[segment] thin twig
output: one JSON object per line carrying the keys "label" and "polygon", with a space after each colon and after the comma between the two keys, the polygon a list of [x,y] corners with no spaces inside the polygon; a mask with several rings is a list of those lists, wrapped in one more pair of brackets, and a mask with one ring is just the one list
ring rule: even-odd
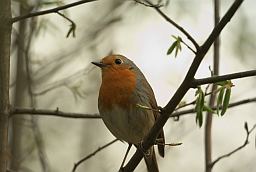
{"label": "thin twig", "polygon": [[179,105],[176,107],[175,111],[179,110],[180,109],[188,106],[193,105],[196,103],[196,100],[194,100],[190,102],[185,104]]}
{"label": "thin twig", "polygon": [[[186,30],[171,19],[163,12],[161,10],[158,6],[153,4],[152,2],[148,0],[144,0],[144,1],[158,12],[164,19],[175,27],[180,31],[192,42],[198,52],[199,48],[199,46],[197,42],[195,40]],[[195,51],[192,48],[193,52]]]}
{"label": "thin twig", "polygon": [[[249,131],[248,128],[245,127],[246,133],[246,137],[243,144],[232,151],[219,157],[210,164],[209,163],[209,168],[213,168],[214,165],[221,160],[230,156],[238,151],[242,149],[249,144],[249,137],[252,132],[256,127],[256,124],[254,124],[254,125]],[[244,125],[247,126],[247,124]]]}
{"label": "thin twig", "polygon": [[96,150],[80,160],[74,164],[72,171],[73,172],[75,172],[78,166],[85,161],[89,159],[95,155],[102,150],[111,145],[117,141],[119,140],[117,139],[116,139],[112,141],[104,145],[105,146],[100,147]]}
{"label": "thin twig", "polygon": [[70,8],[76,6],[86,3],[92,2],[94,1],[98,1],[96,0],[81,0],[79,1],[65,5],[50,9],[46,10],[40,11],[35,12],[20,16],[16,17],[13,17],[11,21],[13,23],[29,18],[38,16],[52,13],[55,13],[62,10]]}
{"label": "thin twig", "polygon": [[164,6],[161,4],[153,5],[147,4],[139,0],[132,0],[139,4],[143,5],[147,7],[153,7],[160,8]]}
{"label": "thin twig", "polygon": [[181,42],[190,50],[195,54],[196,54],[196,51],[185,42],[182,40]]}
{"label": "thin twig", "polygon": [[57,11],[56,13],[58,14],[67,20],[71,23],[70,28],[66,36],[68,38],[71,33],[72,33],[72,36],[75,37],[76,26],[75,22],[63,14]]}
{"label": "thin twig", "polygon": [[10,117],[16,116],[19,115],[32,115],[49,116],[59,117],[68,118],[82,118],[93,119],[97,119],[101,118],[99,114],[89,114],[73,113],[63,112],[58,109],[60,108],[58,108],[55,110],[38,109],[30,108],[12,108]]}

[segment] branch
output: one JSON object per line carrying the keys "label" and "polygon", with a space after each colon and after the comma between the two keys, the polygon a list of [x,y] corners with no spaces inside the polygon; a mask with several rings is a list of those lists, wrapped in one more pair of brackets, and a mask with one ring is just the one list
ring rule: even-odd
{"label": "branch", "polygon": [[13,23],[29,18],[38,16],[52,13],[56,13],[61,10],[67,9],[72,7],[77,6],[81,4],[87,3],[95,1],[98,1],[96,0],[81,0],[79,1],[65,5],[50,9],[46,10],[40,11],[35,12],[20,16],[16,17],[13,17],[11,21]]}
{"label": "branch", "polygon": [[60,108],[56,108],[56,110],[48,110],[42,109],[24,108],[12,108],[10,117],[16,116],[19,115],[32,115],[49,116],[59,117],[68,118],[84,118],[93,119],[97,119],[101,118],[99,114],[87,114],[73,113],[63,112],[58,109]]}
{"label": "branch", "polygon": [[[13,117],[21,115],[34,115],[47,116],[51,116],[65,118],[73,118],[78,119],[76,118],[83,119],[101,119],[101,116],[98,114],[89,114],[77,113],[63,112],[58,109],[58,108],[55,110],[37,109],[29,108],[11,108],[11,113],[10,117]],[[229,104],[228,108],[230,108],[241,105],[249,103],[253,103],[256,102],[256,97],[254,98],[246,99],[235,102]],[[178,117],[196,112],[194,108],[191,108],[191,109],[180,111],[175,112],[168,116],[171,117]],[[218,108],[215,106],[211,109],[215,110]],[[223,107],[219,107],[220,109]]]}
{"label": "branch", "polygon": [[63,18],[67,20],[71,23],[70,28],[66,36],[67,39],[72,32],[72,36],[75,37],[76,26],[75,22],[63,14],[57,11],[56,13],[63,17]]}
{"label": "branch", "polygon": [[[256,97],[254,98],[246,99],[231,103],[228,106],[228,108],[230,108],[245,104],[250,103],[255,103],[256,101]],[[194,108],[192,108],[190,109],[181,111],[172,113],[170,116],[171,117],[178,117],[188,114],[194,113],[196,112]],[[211,107],[212,110],[216,110],[217,108],[217,106],[215,106]],[[219,107],[220,109],[223,107]]]}
{"label": "branch", "polygon": [[254,124],[254,125],[249,131],[248,128],[246,121],[245,123],[246,137],[244,142],[243,144],[232,151],[228,153],[221,156],[215,160],[210,164],[209,165],[210,168],[213,168],[214,165],[221,160],[230,156],[240,150],[247,146],[249,143],[249,137],[252,132],[256,127],[256,124]]}
{"label": "branch", "polygon": [[136,4],[137,3],[143,5],[147,7],[154,7],[159,8],[163,6],[162,4],[158,4],[156,5],[152,4],[152,5],[145,3],[139,0],[134,0]]}
{"label": "branch", "polygon": [[249,70],[251,71],[239,72],[231,74],[216,76],[206,78],[198,79],[194,79],[194,81],[193,81],[191,86],[192,88],[196,88],[197,86],[206,84],[219,82],[222,81],[236,79],[243,78],[247,77],[256,76],[256,70]]}
{"label": "branch", "polygon": [[[161,130],[167,121],[169,117],[169,114],[173,113],[176,107],[185,95],[190,88],[190,86],[192,83],[194,79],[195,74],[201,62],[211,46],[220,33],[226,25],[231,19],[240,6],[242,4],[243,0],[235,0],[231,7],[229,9],[219,23],[213,30],[205,42],[199,49],[187,73],[185,78],[180,86],[166,106],[162,109],[161,114],[161,115],[151,129],[141,144],[142,147],[146,150],[150,148],[154,143],[160,130]],[[137,150],[130,160],[124,168],[124,171],[134,171],[134,170],[143,157],[143,155],[141,151],[137,149]]]}
{"label": "branch", "polygon": [[[204,151],[205,157],[205,172],[211,172],[211,169],[208,168],[208,164],[212,162],[212,126],[213,112],[209,111],[208,111],[206,115],[205,125],[204,130],[205,128],[204,137],[204,147],[205,153]],[[213,62],[213,70],[211,73],[213,74],[210,76],[217,76],[219,75],[219,71],[220,49],[220,37],[221,36],[217,37],[214,43]],[[214,5],[214,26],[217,26],[218,22],[219,24],[220,16],[220,4],[219,0],[215,0],[213,1]],[[212,94],[210,95],[209,106],[212,107],[215,105],[216,99],[216,94]],[[213,84],[211,89],[213,93],[216,90],[218,86],[215,84]]]}
{"label": "branch", "polygon": [[117,139],[114,140],[108,143],[101,147],[100,147],[96,150],[82,159],[78,161],[78,162],[74,164],[74,166],[72,170],[72,172],[75,172],[78,166],[83,162],[87,160],[93,156],[97,153],[109,146],[119,140]]}
{"label": "branch", "polygon": [[[198,49],[200,48],[198,44],[195,40],[186,30],[171,19],[163,12],[160,10],[159,5],[155,5],[151,2],[148,0],[144,0],[145,2],[149,4],[149,6],[155,9],[164,19],[175,27],[180,31],[192,42],[196,49],[196,50],[200,50]],[[134,2],[138,2],[137,0]],[[193,52],[195,51],[193,50],[192,50]]]}

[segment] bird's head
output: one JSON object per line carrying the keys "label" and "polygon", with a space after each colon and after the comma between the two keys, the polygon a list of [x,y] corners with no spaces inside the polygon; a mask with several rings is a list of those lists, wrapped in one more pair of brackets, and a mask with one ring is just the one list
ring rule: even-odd
{"label": "bird's head", "polygon": [[136,68],[137,68],[133,62],[127,58],[121,55],[110,55],[105,57],[99,62],[93,62],[91,63],[101,68],[103,74],[109,72],[114,72],[114,71],[118,72],[127,71],[127,73],[130,69],[130,71]]}

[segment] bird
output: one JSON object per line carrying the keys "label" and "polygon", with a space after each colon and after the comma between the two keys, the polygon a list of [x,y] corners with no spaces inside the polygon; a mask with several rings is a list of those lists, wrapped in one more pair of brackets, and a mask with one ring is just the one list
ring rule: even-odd
{"label": "bird", "polygon": [[[139,148],[144,138],[148,133],[160,115],[159,111],[153,110],[158,108],[154,93],[149,83],[139,68],[135,65],[133,61],[122,55],[116,54],[112,54],[101,59],[100,61],[91,63],[101,68],[102,83],[99,90],[98,105],[99,112],[106,126],[113,135],[118,139],[134,145]],[[153,146],[144,153],[144,160],[145,160],[148,172],[158,172],[159,170],[156,159],[154,148]],[[160,156],[164,157],[164,147],[165,141],[163,128],[157,137],[158,151]],[[147,107],[147,109],[141,107],[143,106]]]}

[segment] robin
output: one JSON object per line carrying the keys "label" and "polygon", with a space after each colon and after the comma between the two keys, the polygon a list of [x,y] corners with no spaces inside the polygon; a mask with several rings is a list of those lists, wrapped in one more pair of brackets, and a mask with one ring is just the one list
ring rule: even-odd
{"label": "robin", "polygon": [[[142,72],[140,70],[131,60],[121,55],[110,55],[105,57],[99,62],[91,62],[95,65],[101,68],[102,74],[102,82],[99,93],[98,102],[98,108],[104,122],[107,127],[114,136],[118,139],[134,145],[138,148],[144,137],[146,136],[160,114],[158,111],[150,110],[139,107],[138,105],[142,105],[150,108],[151,109],[158,109],[153,91]],[[159,172],[153,145],[148,151],[144,152],[144,158],[149,172]],[[162,129],[157,139],[158,149],[159,154],[164,158],[164,134]]]}

